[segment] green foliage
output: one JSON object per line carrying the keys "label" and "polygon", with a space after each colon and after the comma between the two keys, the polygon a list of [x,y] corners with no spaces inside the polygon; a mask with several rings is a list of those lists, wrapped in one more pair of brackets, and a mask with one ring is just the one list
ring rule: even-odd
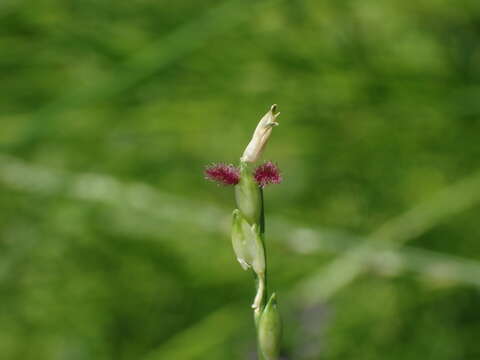
{"label": "green foliage", "polygon": [[[480,356],[477,336],[480,332],[478,262],[480,255],[478,161],[480,54],[480,4],[479,0],[219,1],[91,1],[28,0],[0,2],[0,358],[11,360],[248,359],[255,345],[249,308],[253,293],[250,279],[235,263],[228,235],[233,197],[231,189],[217,189],[202,179],[203,166],[214,161],[237,162],[259,118],[273,102],[283,112],[263,158],[277,160],[285,178],[282,185],[266,189],[270,286],[278,292],[284,325],[284,357],[303,360],[450,359],[477,360]],[[350,249],[374,236],[376,245],[359,252]],[[441,194],[465,178],[469,184]],[[355,267],[341,259],[355,259]]]}

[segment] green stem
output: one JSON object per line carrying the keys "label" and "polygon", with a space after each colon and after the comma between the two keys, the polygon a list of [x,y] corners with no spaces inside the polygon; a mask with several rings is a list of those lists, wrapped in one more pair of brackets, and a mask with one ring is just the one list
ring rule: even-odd
{"label": "green stem", "polygon": [[260,236],[263,249],[265,262],[264,283],[264,293],[261,305],[262,312],[266,304],[268,298],[267,275],[267,268],[268,270],[267,261],[267,255],[265,237],[265,222],[264,201],[264,197],[263,190],[264,189],[260,188],[260,199],[261,203],[260,220]]}
{"label": "green stem", "polygon": [[265,271],[263,275],[263,279],[259,276],[256,277],[256,290],[258,295],[261,290],[260,296],[262,297],[260,303],[260,308],[255,310],[254,316],[255,324],[257,332],[257,351],[259,360],[265,360],[265,359],[260,348],[259,342],[258,325],[260,317],[266,305],[266,302],[268,298],[267,277],[267,255],[265,241],[265,222],[264,203],[264,199],[263,190],[264,189],[260,188],[260,198],[261,202],[260,219],[260,236],[265,258]]}

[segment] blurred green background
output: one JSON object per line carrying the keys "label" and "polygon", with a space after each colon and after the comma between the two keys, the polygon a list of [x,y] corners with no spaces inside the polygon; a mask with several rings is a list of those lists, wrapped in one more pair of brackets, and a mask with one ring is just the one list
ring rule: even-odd
{"label": "blurred green background", "polygon": [[277,161],[284,174],[284,184],[266,189],[270,285],[277,290],[285,326],[284,359],[339,360],[480,359],[480,225],[480,121],[480,2],[476,0],[337,0],[260,1],[238,0],[215,1],[6,0],[0,3],[0,356],[1,360],[254,359],[255,337],[250,307],[254,282],[234,260],[228,235],[233,199],[232,188],[217,187],[203,180],[202,169],[210,162],[236,162],[261,116],[276,102],[282,114],[263,158]]}

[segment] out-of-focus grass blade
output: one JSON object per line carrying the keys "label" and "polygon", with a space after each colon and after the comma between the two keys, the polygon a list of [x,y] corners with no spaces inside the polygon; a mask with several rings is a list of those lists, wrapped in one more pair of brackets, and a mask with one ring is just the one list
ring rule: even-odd
{"label": "out-of-focus grass blade", "polygon": [[[365,269],[372,268],[385,275],[394,275],[406,271],[415,272],[435,281],[449,281],[476,286],[480,286],[480,264],[476,261],[409,247],[391,248],[389,243],[385,244],[379,234],[386,234],[390,240],[399,239],[399,244],[407,238],[396,234],[406,226],[411,236],[418,235],[449,215],[466,209],[479,200],[480,187],[476,187],[480,180],[480,175],[476,174],[467,179],[446,189],[428,203],[417,207],[380,228],[375,237],[366,238],[350,235],[340,230],[325,230],[298,226],[280,218],[273,220],[280,225],[272,228],[273,237],[281,241],[297,253],[310,253],[322,251],[337,252],[350,248],[352,244],[362,241],[368,244],[355,247],[334,261],[326,270],[322,268],[295,286],[286,294],[289,301],[306,306],[328,299]],[[140,183],[124,183],[110,176],[95,174],[72,174],[31,165],[13,157],[0,155],[0,181],[7,189],[34,194],[65,196],[77,201],[100,202],[110,205],[114,209],[120,207],[141,212],[149,217],[169,222],[181,222],[208,231],[228,231],[220,225],[219,218],[227,218],[229,212],[169,194],[165,194],[148,185]],[[170,358],[199,358],[215,346],[228,340],[238,332],[240,325],[236,314],[240,305],[230,304],[217,310],[190,327],[178,333],[147,356],[146,360]],[[405,220],[412,216],[423,216],[414,223]],[[432,204],[438,206],[449,204],[450,209],[431,208]],[[194,346],[190,346],[192,335],[196,339]],[[2,271],[8,271],[8,264],[4,264]]]}
{"label": "out-of-focus grass blade", "polygon": [[144,360],[183,359],[192,359],[197,358],[212,348],[228,340],[233,334],[237,332],[241,324],[238,320],[238,313],[240,308],[238,304],[229,304],[209,314],[205,318],[173,336],[145,357]]}
{"label": "out-of-focus grass blade", "polygon": [[[110,176],[95,174],[72,174],[31,165],[9,156],[0,156],[0,182],[9,189],[35,194],[65,196],[74,200],[100,202],[108,205],[115,209],[119,208],[142,213],[142,226],[130,226],[122,222],[122,231],[145,232],[151,233],[158,232],[158,218],[164,225],[173,224],[186,224],[197,228],[208,233],[229,231],[230,211],[159,191],[151,186],[141,183],[124,183]],[[282,218],[274,218],[270,229],[273,241],[280,241],[292,251],[299,254],[322,252],[334,253],[347,251],[325,269],[321,269],[304,280],[296,289],[297,295],[309,293],[313,302],[335,293],[342,286],[336,287],[344,281],[346,285],[351,279],[370,265],[392,271],[409,270],[433,275],[472,285],[479,285],[479,278],[474,275],[480,273],[480,266],[477,262],[410,247],[404,247],[399,251],[382,242],[378,231],[375,239],[352,235],[338,229],[328,229],[300,226]],[[392,220],[382,231],[390,239],[396,239],[397,233],[404,229],[399,224],[406,223],[410,228],[404,230],[418,235],[420,227],[424,232],[434,224],[430,217],[434,217],[439,221],[451,214],[453,208],[458,212],[472,206],[480,190],[480,174],[476,175],[445,190],[431,201],[436,210],[426,207],[428,212],[423,213],[419,210],[427,205],[422,205],[411,210],[397,220]],[[423,220],[418,220],[413,224],[405,220],[405,216],[409,217],[414,216],[423,216]],[[448,210],[438,208],[441,202],[450,206]],[[373,241],[375,246],[367,245],[351,246],[358,243],[369,244]],[[322,288],[317,287],[319,280],[324,282]],[[461,196],[462,191],[471,195]],[[329,284],[328,279],[335,279]]]}
{"label": "out-of-focus grass blade", "polygon": [[32,115],[24,134],[20,138],[19,142],[15,144],[2,144],[4,149],[18,148],[36,141],[50,132],[57,116],[66,110],[88,104],[92,105],[110,98],[127,90],[183,57],[201,47],[210,39],[229,30],[248,18],[248,16],[270,4],[272,1],[253,2],[249,1],[229,0],[208,11],[170,33],[160,38],[142,50],[135,53],[128,59],[110,71],[108,76],[100,79],[90,86],[69,89],[60,97],[42,107]]}
{"label": "out-of-focus grass blade", "polygon": [[312,305],[317,302],[328,298],[353,281],[364,269],[369,260],[369,254],[381,248],[394,249],[400,247],[407,242],[424,233],[446,218],[472,207],[480,201],[480,173],[478,172],[446,188],[429,200],[416,206],[381,226],[369,236],[359,245],[349,249],[346,253],[334,259],[329,265],[312,275],[298,286],[297,293],[304,303]]}

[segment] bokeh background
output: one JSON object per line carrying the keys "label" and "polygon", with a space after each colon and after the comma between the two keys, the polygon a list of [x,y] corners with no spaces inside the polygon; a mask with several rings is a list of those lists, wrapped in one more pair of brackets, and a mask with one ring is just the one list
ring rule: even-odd
{"label": "bokeh background", "polygon": [[277,290],[285,327],[283,359],[314,360],[480,359],[480,311],[480,171],[480,2],[476,0],[336,0],[260,1],[236,0],[172,1],[152,0],[5,0],[0,3],[0,354],[2,360],[67,360],[254,359],[255,340],[250,305],[253,294],[253,279],[235,263],[228,235],[233,199],[232,188],[218,187],[202,178],[203,167],[210,162],[236,162],[260,118],[274,102],[282,113],[264,157],[277,162],[283,171],[284,184],[266,189],[270,285]]}

